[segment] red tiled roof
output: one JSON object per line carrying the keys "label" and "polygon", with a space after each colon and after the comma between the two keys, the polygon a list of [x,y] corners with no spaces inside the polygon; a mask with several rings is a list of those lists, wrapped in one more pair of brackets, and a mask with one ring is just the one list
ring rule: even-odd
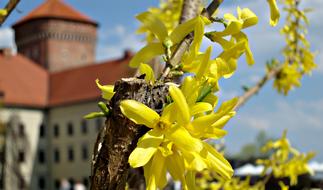
{"label": "red tiled roof", "polygon": [[21,55],[10,56],[0,55],[0,89],[4,94],[4,102],[6,105],[25,106],[38,107],[42,107],[46,106],[47,102],[48,83],[48,72],[27,58]]}
{"label": "red tiled roof", "polygon": [[98,24],[93,20],[79,12],[70,6],[62,2],[62,0],[47,0],[46,2],[42,4],[20,20],[16,23],[13,26],[18,25],[30,20],[42,18],[55,18],[64,19],[83,22],[94,24]]}
{"label": "red tiled roof", "polygon": [[99,79],[101,84],[114,84],[114,82],[123,77],[128,77],[133,76],[134,70],[129,68],[128,63],[130,60],[130,58],[123,59],[106,62],[99,64],[92,64],[92,65],[56,73],[51,74],[50,79],[50,97],[49,106],[55,106],[69,104],[77,102],[92,100],[100,98],[101,94],[95,83],[95,79]]}
{"label": "red tiled roof", "polygon": [[4,92],[4,104],[7,106],[21,106],[37,108],[43,108],[64,105],[99,99],[101,95],[100,91],[96,86],[95,79],[100,79],[100,84],[114,84],[115,81],[123,77],[128,77],[133,76],[134,71],[128,67],[128,63],[131,57],[126,57],[118,60],[108,61],[98,64],[91,64],[91,65],[78,68],[50,74],[45,70],[27,58],[20,54],[13,56],[5,56],[0,54],[0,92]]}

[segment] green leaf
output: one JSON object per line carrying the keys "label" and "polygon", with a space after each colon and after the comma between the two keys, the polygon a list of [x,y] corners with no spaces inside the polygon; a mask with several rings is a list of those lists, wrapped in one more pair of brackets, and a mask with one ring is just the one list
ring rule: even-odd
{"label": "green leaf", "polygon": [[104,102],[100,102],[99,101],[98,106],[102,111],[105,115],[109,115],[110,110],[109,110]]}
{"label": "green leaf", "polygon": [[105,114],[102,112],[94,112],[90,113],[84,116],[83,118],[86,119],[93,119],[101,117],[105,117]]}

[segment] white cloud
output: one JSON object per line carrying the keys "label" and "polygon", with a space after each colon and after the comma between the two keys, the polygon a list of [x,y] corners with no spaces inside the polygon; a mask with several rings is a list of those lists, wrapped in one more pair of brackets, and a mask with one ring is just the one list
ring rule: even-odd
{"label": "white cloud", "polygon": [[0,31],[0,47],[11,47],[11,48],[15,47],[14,38],[14,33],[12,29],[10,28],[1,28]]}
{"label": "white cloud", "polygon": [[[140,36],[136,35],[134,31],[129,30],[125,26],[121,25],[118,25],[111,29],[109,29],[104,31],[104,33],[100,34],[99,38],[100,43],[98,46],[98,54],[97,59],[100,60],[118,58],[122,56],[125,50],[137,51],[138,50],[145,45],[142,41]],[[101,38],[102,41],[100,41]]]}

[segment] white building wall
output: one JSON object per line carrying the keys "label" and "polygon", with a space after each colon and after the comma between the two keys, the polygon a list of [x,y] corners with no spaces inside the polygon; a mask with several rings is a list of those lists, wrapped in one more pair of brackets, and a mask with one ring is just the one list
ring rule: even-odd
{"label": "white building wall", "polygon": [[[37,149],[39,142],[39,126],[42,124],[44,117],[43,111],[39,110],[28,109],[18,108],[2,108],[0,111],[0,116],[1,120],[5,123],[13,123],[12,127],[13,127],[16,132],[20,129],[16,128],[21,124],[24,128],[25,138],[17,136],[16,140],[7,140],[6,153],[6,158],[5,185],[5,190],[14,190],[18,189],[19,181],[15,177],[13,169],[13,164],[18,164],[13,160],[12,153],[17,144],[19,149],[24,148],[23,150],[18,150],[25,152],[25,161],[19,164],[21,170],[27,186],[28,187],[33,176],[35,162],[37,153]],[[45,167],[43,172],[47,172]],[[7,129],[6,131],[11,131]]]}
{"label": "white building wall", "polygon": [[[97,101],[94,102],[91,102],[68,106],[52,108],[49,112],[49,116],[50,152],[50,170],[52,174],[51,186],[55,189],[55,183],[60,180],[65,179],[71,179],[82,182],[90,177],[91,169],[91,158],[95,141],[98,131],[97,125],[101,122],[101,127],[105,119],[101,118],[99,121],[95,119],[86,121],[87,125],[87,133],[82,132],[82,124],[83,116],[91,112],[99,111],[97,105]],[[88,150],[88,159],[84,160],[82,157],[82,146],[86,146]],[[56,148],[60,153],[60,161],[56,163],[54,160],[54,155],[53,153]],[[73,161],[70,161],[68,157],[68,150],[69,148],[73,149],[74,157]],[[68,126],[69,122],[73,127],[73,135],[68,135]],[[54,136],[55,124],[59,129],[59,135],[56,137]]]}

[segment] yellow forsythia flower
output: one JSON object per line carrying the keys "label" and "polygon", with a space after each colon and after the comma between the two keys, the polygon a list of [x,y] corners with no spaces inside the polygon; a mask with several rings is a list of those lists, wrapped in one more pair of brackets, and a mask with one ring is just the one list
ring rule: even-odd
{"label": "yellow forsythia flower", "polygon": [[103,98],[109,101],[112,97],[114,94],[114,86],[112,85],[102,85],[99,83],[99,79],[95,79],[97,80],[95,81],[97,85],[97,87],[101,90],[102,94],[102,98]]}
{"label": "yellow forsythia flower", "polygon": [[276,0],[267,0],[268,3],[270,8],[270,25],[272,26],[276,26],[278,22],[280,17],[280,13],[277,5]]}

